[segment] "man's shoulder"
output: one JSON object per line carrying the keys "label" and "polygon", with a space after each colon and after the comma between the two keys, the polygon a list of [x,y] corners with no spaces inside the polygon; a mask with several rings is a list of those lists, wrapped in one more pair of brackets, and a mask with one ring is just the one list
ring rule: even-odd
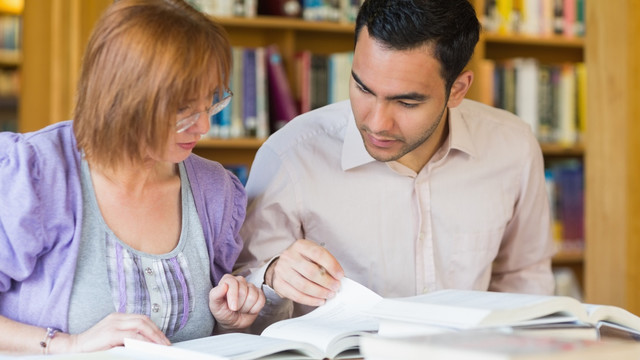
{"label": "man's shoulder", "polygon": [[478,125],[491,126],[502,126],[522,131],[531,130],[530,126],[523,121],[520,117],[506,110],[488,105],[476,101],[465,99],[457,108],[465,119],[478,120]]}
{"label": "man's shoulder", "polygon": [[503,152],[506,148],[511,152],[514,158],[520,158],[526,154],[539,151],[539,144],[530,125],[516,115],[508,111],[470,100],[465,99],[456,109],[460,124],[455,124],[459,129],[465,128],[473,142],[476,149],[482,153],[488,152],[492,153],[496,151]]}
{"label": "man's shoulder", "polygon": [[504,135],[506,140],[521,141],[525,139],[535,141],[537,141],[530,125],[516,115],[506,110],[494,107],[471,100],[466,99],[456,108],[459,113],[461,119],[472,134],[474,138],[488,136],[492,137]]}
{"label": "man's shoulder", "polygon": [[277,153],[282,153],[303,145],[310,146],[321,143],[330,142],[342,142],[344,138],[345,129],[352,116],[350,104],[348,100],[346,100],[319,108],[303,114],[299,115],[269,137],[264,145],[270,148]]}

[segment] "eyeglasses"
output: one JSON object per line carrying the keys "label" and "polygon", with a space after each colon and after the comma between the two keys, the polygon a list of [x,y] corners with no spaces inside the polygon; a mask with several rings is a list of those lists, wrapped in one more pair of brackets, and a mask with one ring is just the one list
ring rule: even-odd
{"label": "eyeglasses", "polygon": [[203,111],[197,112],[179,120],[176,123],[176,130],[178,134],[185,131],[195,124],[199,119],[201,113],[206,113],[209,118],[223,110],[230,102],[233,95],[232,91],[228,89],[224,92],[223,98],[217,102],[218,94],[214,98],[214,103],[210,107]]}

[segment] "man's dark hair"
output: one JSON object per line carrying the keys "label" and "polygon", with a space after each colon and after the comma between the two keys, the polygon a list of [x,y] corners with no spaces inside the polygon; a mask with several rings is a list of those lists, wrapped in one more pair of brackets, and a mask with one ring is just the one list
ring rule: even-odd
{"label": "man's dark hair", "polygon": [[381,44],[393,50],[405,50],[414,49],[418,47],[434,45],[434,55],[441,65],[441,75],[445,82],[447,95],[456,78],[464,69],[471,57],[479,38],[480,25],[473,7],[467,0],[366,0],[361,7],[356,20],[355,35],[356,42],[362,29],[366,26],[371,37]]}

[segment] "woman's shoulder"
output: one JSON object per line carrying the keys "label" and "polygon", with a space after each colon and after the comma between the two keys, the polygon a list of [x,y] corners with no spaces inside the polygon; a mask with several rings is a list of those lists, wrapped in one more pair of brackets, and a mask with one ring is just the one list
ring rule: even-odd
{"label": "woman's shoulder", "polygon": [[5,158],[13,155],[17,155],[26,151],[34,156],[46,157],[67,156],[75,153],[76,147],[76,143],[71,121],[65,121],[53,124],[36,131],[23,133],[5,132],[0,132],[0,157]]}
{"label": "woman's shoulder", "polygon": [[21,167],[25,166],[32,172],[40,171],[45,172],[58,170],[67,173],[70,166],[75,167],[79,164],[80,156],[72,129],[72,122],[67,121],[53,124],[34,132],[20,133],[4,132],[0,134],[0,165],[4,167]]}
{"label": "woman's shoulder", "polygon": [[220,163],[209,159],[204,158],[195,154],[191,154],[184,162],[185,168],[187,172],[192,189],[198,190],[205,193],[218,194],[219,197],[220,192],[230,194],[234,194],[234,196],[244,196],[244,188],[241,182],[232,172],[228,170]]}

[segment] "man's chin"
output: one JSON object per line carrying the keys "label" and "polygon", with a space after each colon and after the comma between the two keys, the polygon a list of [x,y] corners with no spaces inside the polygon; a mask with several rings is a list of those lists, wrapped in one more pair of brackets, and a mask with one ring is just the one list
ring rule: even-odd
{"label": "man's chin", "polygon": [[396,152],[380,151],[376,149],[375,151],[374,151],[367,146],[365,146],[365,148],[370,156],[377,161],[383,162],[387,162],[394,161],[398,160],[401,156]]}

